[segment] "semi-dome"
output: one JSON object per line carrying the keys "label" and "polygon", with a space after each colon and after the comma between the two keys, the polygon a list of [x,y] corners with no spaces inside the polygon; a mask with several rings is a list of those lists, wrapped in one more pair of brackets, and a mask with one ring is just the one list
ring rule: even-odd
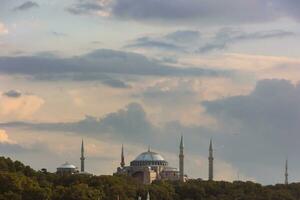
{"label": "semi-dome", "polygon": [[132,166],[148,166],[157,165],[161,165],[165,166],[169,164],[168,163],[160,154],[153,152],[149,150],[150,151],[144,152],[142,153],[135,158],[130,164]]}

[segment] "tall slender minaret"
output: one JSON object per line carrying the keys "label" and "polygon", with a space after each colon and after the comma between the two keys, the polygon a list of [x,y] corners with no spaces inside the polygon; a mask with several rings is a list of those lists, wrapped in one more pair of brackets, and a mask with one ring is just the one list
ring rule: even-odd
{"label": "tall slender minaret", "polygon": [[147,196],[147,200],[150,200],[150,193],[148,191]]}
{"label": "tall slender minaret", "polygon": [[122,143],[121,157],[121,161],[120,165],[122,168],[125,167],[125,163],[124,152],[124,148]]}
{"label": "tall slender minaret", "polygon": [[183,150],[184,152],[184,147],[183,136],[181,136],[180,146],[179,161],[179,175],[180,181],[184,182],[185,181],[184,178],[184,154]]}
{"label": "tall slender minaret", "polygon": [[285,166],[285,184],[288,185],[288,159],[286,159]]}
{"label": "tall slender minaret", "polygon": [[210,140],[209,151],[209,155],[208,159],[209,163],[209,168],[208,179],[209,181],[213,181],[213,159],[214,161],[213,154],[212,139]]}
{"label": "tall slender minaret", "polygon": [[85,160],[84,153],[84,143],[82,139],[81,150],[81,159],[80,157],[81,163],[81,172],[84,172],[85,170],[85,164],[84,166],[85,162],[84,164]]}

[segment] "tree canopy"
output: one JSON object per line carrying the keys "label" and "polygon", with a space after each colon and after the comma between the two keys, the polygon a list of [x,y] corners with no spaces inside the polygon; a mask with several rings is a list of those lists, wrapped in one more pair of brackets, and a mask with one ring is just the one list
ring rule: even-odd
{"label": "tree canopy", "polygon": [[0,157],[0,200],[114,200],[119,198],[121,200],[135,200],[139,195],[144,200],[148,192],[150,192],[151,200],[295,200],[300,199],[300,183],[295,183],[287,185],[280,184],[272,186],[263,186],[259,184],[251,182],[242,182],[238,181],[231,183],[225,182],[194,180],[190,180],[185,183],[168,181],[157,181],[150,185],[144,185],[140,184],[130,177],[122,176],[91,176],[82,174],[61,176],[54,173],[50,173],[41,171],[36,171],[18,161],[13,161],[9,158]]}

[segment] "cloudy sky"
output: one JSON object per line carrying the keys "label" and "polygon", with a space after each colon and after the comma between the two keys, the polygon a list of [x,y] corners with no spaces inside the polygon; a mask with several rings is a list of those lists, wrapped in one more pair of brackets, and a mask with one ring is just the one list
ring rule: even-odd
{"label": "cloudy sky", "polygon": [[300,2],[296,0],[145,0],[33,0],[0,0],[0,156],[8,156],[22,161],[38,170],[45,167],[52,171],[66,160],[79,166],[81,138],[85,140],[87,152],[86,169],[94,174],[112,174],[120,162],[120,148],[124,143],[127,164],[150,145],[153,150],[162,154],[172,166],[178,167],[179,138],[182,133],[185,139],[186,172],[190,177],[207,179],[207,160],[209,139],[213,137],[215,152],[215,174],[217,180],[251,180],[266,184],[281,183],[284,179],[284,162],[288,156],[290,181],[300,181],[300,122],[300,61],[299,56],[300,24]]}

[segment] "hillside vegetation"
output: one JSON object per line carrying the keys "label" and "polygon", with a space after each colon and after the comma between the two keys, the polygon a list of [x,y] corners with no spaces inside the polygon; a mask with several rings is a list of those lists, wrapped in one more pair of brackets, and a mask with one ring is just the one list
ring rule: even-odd
{"label": "hillside vegetation", "polygon": [[13,161],[8,158],[0,157],[0,200],[46,200],[50,199],[57,200],[116,200],[119,195],[119,200],[135,200],[138,196],[142,196],[143,200],[146,199],[146,195],[149,190],[151,196],[151,200],[296,200],[300,199],[300,184],[296,183],[288,185],[263,186],[259,184],[251,182],[212,182],[197,180],[191,180],[186,183],[174,182],[156,182],[148,186],[139,184],[134,180],[128,177],[116,176],[92,176],[82,175],[60,176],[53,173],[47,173],[34,170],[18,161]]}

